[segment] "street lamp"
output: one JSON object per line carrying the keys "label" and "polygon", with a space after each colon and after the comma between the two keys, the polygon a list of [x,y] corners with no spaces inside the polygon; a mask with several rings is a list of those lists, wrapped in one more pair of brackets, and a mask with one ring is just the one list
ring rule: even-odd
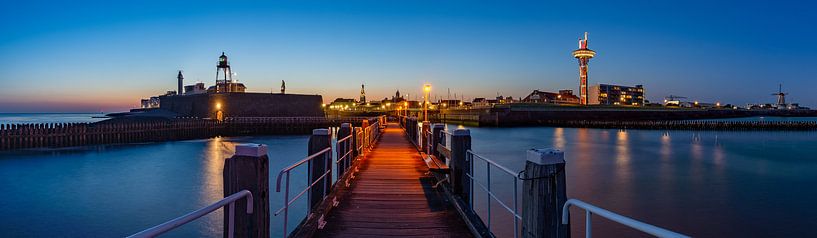
{"label": "street lamp", "polygon": [[424,121],[427,121],[428,119],[427,112],[428,104],[428,100],[429,94],[431,90],[431,85],[429,84],[424,84],[423,89],[424,93],[425,92],[423,109],[424,113],[424,118],[423,116]]}

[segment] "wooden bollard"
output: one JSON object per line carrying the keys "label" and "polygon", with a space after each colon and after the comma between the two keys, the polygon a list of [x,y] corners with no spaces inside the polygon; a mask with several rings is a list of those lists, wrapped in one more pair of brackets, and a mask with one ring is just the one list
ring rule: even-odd
{"label": "wooden bollard", "polygon": [[444,134],[441,132],[444,130],[445,126],[444,124],[434,124],[432,128],[432,145],[430,149],[431,151],[430,155],[431,154],[439,158],[440,158],[440,154],[437,149],[438,145],[442,143],[444,144]]}
{"label": "wooden bollard", "polygon": [[523,177],[522,204],[522,237],[539,237],[570,238],[569,224],[563,225],[561,221],[562,215],[562,209],[566,201],[565,165],[564,152],[553,149],[532,149],[527,151],[527,160]]}
{"label": "wooden bollard", "polygon": [[462,199],[470,204],[471,202],[470,198],[471,180],[467,178],[466,174],[471,174],[470,170],[472,161],[466,161],[467,157],[467,151],[471,149],[471,138],[469,129],[457,129],[453,131],[451,141],[451,156],[450,163],[451,173],[449,178],[452,186],[452,192],[457,195],[459,195]]}
{"label": "wooden bollard", "polygon": [[[238,144],[235,149],[235,155],[225,161],[223,172],[223,186],[224,196],[226,197],[243,190],[247,190],[251,192],[253,196],[253,214],[247,214],[246,207],[246,199],[240,199],[235,202],[234,207],[235,211],[230,211],[230,206],[226,206],[224,212],[224,228],[223,237],[270,237],[269,180],[269,159],[267,153],[267,146],[260,144]],[[230,214],[234,214],[234,227],[232,236],[228,233],[229,226],[228,222],[230,218]]]}
{"label": "wooden bollard", "polygon": [[[344,173],[349,166],[354,155],[350,153],[345,159],[336,165],[337,169],[337,177],[340,178]],[[352,134],[352,128],[350,123],[342,123],[338,130],[337,141],[347,137]],[[337,158],[339,159],[346,154],[349,150],[349,146],[352,142],[353,138],[349,138],[341,143],[338,143],[337,148]]]}
{"label": "wooden bollard", "polygon": [[[330,189],[332,176],[331,172],[321,179],[321,178],[326,172],[332,168],[331,163],[332,154],[331,151],[311,160],[308,163],[310,173],[309,184],[312,184],[319,180],[310,190],[308,195],[309,199],[309,210],[313,210],[318,205],[319,205],[325,195],[329,193]],[[308,153],[310,156],[327,148],[331,148],[331,144],[330,131],[327,129],[314,129],[309,141],[308,148]]]}
{"label": "wooden bollard", "polygon": [[369,123],[368,119],[363,119],[362,122],[361,126],[363,131],[363,135],[362,142],[364,146],[364,148],[367,148],[369,144],[369,131],[368,126],[369,128]]}
{"label": "wooden bollard", "polygon": [[423,121],[421,126],[420,139],[420,146],[422,151],[428,154],[430,153],[429,148],[430,138],[429,138],[431,123],[428,121]]}

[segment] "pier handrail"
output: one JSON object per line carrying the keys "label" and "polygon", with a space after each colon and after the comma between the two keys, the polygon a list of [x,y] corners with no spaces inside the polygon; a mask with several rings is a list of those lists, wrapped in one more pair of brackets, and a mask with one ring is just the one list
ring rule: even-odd
{"label": "pier handrail", "polygon": [[[293,203],[314,186],[321,181],[327,182],[328,175],[331,174],[332,169],[330,165],[327,169],[326,167],[326,172],[300,192],[292,199],[289,199],[290,185],[291,180],[290,175],[291,170],[316,158],[324,156],[327,152],[331,156],[332,147],[330,146],[303,159],[281,170],[277,176],[276,183],[276,192],[281,192],[281,184],[282,176],[286,173],[286,180],[284,198],[284,206],[277,210],[273,215],[276,216],[283,212],[284,214],[284,221],[283,228],[284,236],[288,235],[287,231],[289,206]],[[322,193],[322,198],[327,195]]]}
{"label": "pier handrail", "polygon": [[[354,135],[358,136],[354,140],[359,145],[358,152],[362,155],[375,144],[380,135],[379,122],[375,122],[367,127],[363,128],[357,133],[353,132],[349,135],[336,141],[335,145],[338,150],[346,149],[346,153],[333,159],[332,146],[327,147],[322,150],[310,155],[303,159],[281,170],[278,174],[276,180],[276,192],[281,192],[282,178],[286,177],[284,197],[284,205],[273,213],[274,216],[284,213],[283,233],[285,237],[289,235],[287,230],[288,226],[288,214],[290,205],[299,199],[313,187],[323,181],[324,186],[330,185],[334,185],[331,178],[332,169],[333,167],[330,161],[334,161],[335,166],[340,166],[339,163],[345,160],[357,160],[357,157],[353,158],[349,155],[353,155],[352,150],[354,146],[351,142]],[[327,159],[326,171],[291,199],[289,198],[290,192],[290,175],[292,170],[310,161],[321,157]],[[329,194],[329,190],[324,190],[320,197],[325,200]],[[343,175],[338,174],[338,178],[342,177],[354,169],[347,169],[343,171]]]}
{"label": "pier handrail", "polygon": [[652,235],[657,237],[666,238],[685,238],[690,237],[685,235],[671,231],[627,217],[601,208],[595,206],[577,199],[568,199],[564,205],[562,214],[562,224],[569,224],[569,206],[575,206],[584,209],[586,216],[585,234],[587,238],[592,237],[592,225],[591,218],[593,214],[601,216],[615,222],[629,227]]}
{"label": "pier handrail", "polygon": [[217,210],[227,205],[230,207],[229,212],[230,212],[228,224],[228,237],[233,237],[235,211],[234,206],[235,202],[240,199],[246,197],[247,201],[247,214],[253,214],[253,196],[251,192],[247,190],[243,190],[222,199],[212,204],[189,213],[182,216],[158,225],[129,236],[129,238],[138,238],[155,237],[179,227]]}
{"label": "pier handrail", "polygon": [[[512,215],[514,216],[514,237],[519,237],[519,223],[522,219],[522,216],[518,210],[518,183],[520,179],[518,171],[517,173],[485,157],[475,153],[470,149],[466,151],[465,159],[469,163],[470,171],[464,174],[472,181],[470,192],[471,192],[470,196],[472,199],[469,203],[471,211],[474,211],[474,201],[473,203],[474,191],[473,186],[475,184],[482,188],[489,196],[489,199],[487,203],[487,227],[490,232],[493,233],[492,228],[491,199],[496,201]],[[509,175],[513,178],[513,208],[506,204],[491,191],[491,166],[498,168],[503,172]],[[474,164],[475,158],[486,162],[486,185],[477,180],[473,174],[474,170]]]}

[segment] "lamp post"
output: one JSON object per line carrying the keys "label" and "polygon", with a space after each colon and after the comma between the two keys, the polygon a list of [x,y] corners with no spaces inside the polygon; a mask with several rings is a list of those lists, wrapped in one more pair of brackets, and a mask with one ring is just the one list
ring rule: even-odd
{"label": "lamp post", "polygon": [[431,90],[431,86],[430,84],[426,84],[423,86],[423,90],[425,94],[424,99],[424,103],[423,107],[424,115],[423,120],[426,121],[428,120],[427,112],[428,104],[428,100],[429,94]]}

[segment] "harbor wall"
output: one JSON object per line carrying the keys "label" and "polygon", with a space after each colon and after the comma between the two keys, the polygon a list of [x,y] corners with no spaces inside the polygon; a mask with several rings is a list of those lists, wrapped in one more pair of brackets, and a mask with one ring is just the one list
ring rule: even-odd
{"label": "harbor wall", "polygon": [[318,95],[284,94],[274,93],[215,93],[211,94],[182,95],[164,96],[160,97],[160,108],[166,110],[178,113],[180,117],[215,118],[218,111],[221,111],[224,118],[231,117],[323,117],[324,113],[322,109],[322,96]]}

